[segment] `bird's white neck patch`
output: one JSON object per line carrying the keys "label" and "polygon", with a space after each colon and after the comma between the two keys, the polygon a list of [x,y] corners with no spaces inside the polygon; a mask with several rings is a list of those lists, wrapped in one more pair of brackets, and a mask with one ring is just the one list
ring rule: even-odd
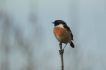
{"label": "bird's white neck patch", "polygon": [[58,27],[63,27],[63,24],[59,24],[59,25],[56,26]]}

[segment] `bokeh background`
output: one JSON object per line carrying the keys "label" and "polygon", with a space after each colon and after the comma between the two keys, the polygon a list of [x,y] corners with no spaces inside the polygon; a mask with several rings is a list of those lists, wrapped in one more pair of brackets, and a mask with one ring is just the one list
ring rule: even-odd
{"label": "bokeh background", "polygon": [[58,51],[59,49],[59,44],[57,40],[55,38],[52,31],[54,26],[51,22],[58,19],[64,20],[71,29],[73,33],[74,37],[74,41],[75,47],[74,49],[69,46],[69,43],[65,49],[64,56],[64,60],[65,70],[106,70],[106,0],[0,0],[0,70],[60,70],[60,56]]}

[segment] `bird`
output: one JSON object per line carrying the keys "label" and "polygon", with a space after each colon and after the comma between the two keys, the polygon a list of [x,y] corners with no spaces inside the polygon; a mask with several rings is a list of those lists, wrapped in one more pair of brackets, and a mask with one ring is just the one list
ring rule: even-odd
{"label": "bird", "polygon": [[62,20],[54,20],[56,21],[52,22],[54,25],[53,31],[54,35],[58,41],[62,44],[62,43],[66,44],[65,46],[65,48],[67,44],[68,42],[73,49],[75,46],[73,42],[72,43],[73,37],[73,36],[72,32],[68,26],[67,26],[66,22],[65,22]]}

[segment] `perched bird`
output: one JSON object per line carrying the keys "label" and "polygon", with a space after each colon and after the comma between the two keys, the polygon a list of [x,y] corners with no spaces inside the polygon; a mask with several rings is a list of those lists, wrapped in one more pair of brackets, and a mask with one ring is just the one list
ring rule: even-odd
{"label": "perched bird", "polygon": [[52,22],[54,25],[54,27],[53,32],[57,40],[61,43],[65,43],[66,45],[65,46],[68,44],[66,43],[70,43],[70,45],[73,49],[74,47],[74,45],[72,41],[73,39],[73,35],[70,29],[67,25],[63,20],[54,20],[56,21]]}

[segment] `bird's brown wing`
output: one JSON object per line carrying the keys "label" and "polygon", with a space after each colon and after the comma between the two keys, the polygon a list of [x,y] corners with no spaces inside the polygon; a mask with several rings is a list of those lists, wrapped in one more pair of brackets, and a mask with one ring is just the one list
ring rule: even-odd
{"label": "bird's brown wing", "polygon": [[68,26],[66,25],[64,25],[64,29],[65,27],[69,33],[70,31],[70,34],[73,41],[73,36],[72,32]]}

